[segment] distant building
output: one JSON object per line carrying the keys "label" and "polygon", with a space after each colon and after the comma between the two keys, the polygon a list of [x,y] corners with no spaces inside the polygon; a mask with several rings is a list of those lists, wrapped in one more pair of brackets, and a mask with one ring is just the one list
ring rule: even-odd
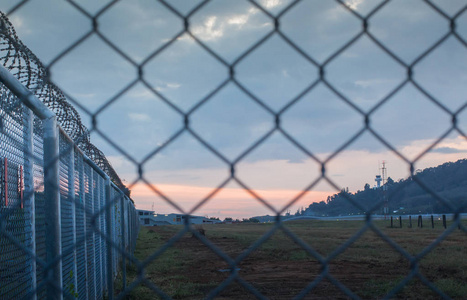
{"label": "distant building", "polygon": [[[146,210],[137,210],[140,222],[141,225],[146,226],[174,225],[180,225],[185,223],[186,216],[182,214],[158,214],[154,211]],[[209,219],[205,217],[189,215],[189,220],[191,224],[212,224],[219,223],[222,221]]]}

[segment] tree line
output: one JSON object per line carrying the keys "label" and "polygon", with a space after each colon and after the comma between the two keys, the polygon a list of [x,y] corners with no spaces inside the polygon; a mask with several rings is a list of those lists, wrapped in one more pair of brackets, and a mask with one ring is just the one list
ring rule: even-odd
{"label": "tree line", "polygon": [[[383,214],[384,203],[387,201],[390,214],[452,213],[459,209],[463,212],[467,212],[467,158],[453,162],[448,162],[436,167],[419,170],[413,175],[406,179],[402,179],[396,182],[390,176],[384,185],[379,188],[371,188],[367,182],[363,189],[353,193],[349,192],[347,188],[329,197],[324,201],[312,203],[307,207],[298,210],[294,215],[337,216],[342,215],[363,214],[369,212],[373,214]],[[352,202],[356,203],[363,208],[356,207]],[[453,206],[446,205],[443,200]]]}

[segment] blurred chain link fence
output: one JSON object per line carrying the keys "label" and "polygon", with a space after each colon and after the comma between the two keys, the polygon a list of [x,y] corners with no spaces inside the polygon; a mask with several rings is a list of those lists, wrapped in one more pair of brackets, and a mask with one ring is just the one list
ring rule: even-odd
{"label": "blurred chain link fence", "polygon": [[29,108],[23,104],[5,85],[1,84],[0,89],[1,100],[0,117],[2,129],[0,135],[1,178],[0,229],[0,299],[51,299],[62,294],[68,298],[93,299],[102,298],[108,287],[107,281],[113,282],[121,263],[126,261],[121,251],[133,252],[139,225],[133,203],[110,179],[95,163],[82,152],[65,132],[54,123],[56,154],[44,145],[49,142],[44,137],[47,125]]}
{"label": "blurred chain link fence", "polygon": [[[272,21],[275,27],[230,63],[193,33],[190,26],[190,19],[211,1],[202,1],[184,15],[167,1],[159,0],[171,13],[179,18],[183,29],[146,57],[142,63],[137,63],[99,30],[99,18],[119,1],[111,1],[93,16],[76,2],[68,0],[69,4],[89,19],[92,29],[74,42],[44,69],[38,60],[18,39],[6,16],[2,14],[2,64],[53,111],[57,113],[59,123],[81,151],[61,131],[60,136],[60,183],[50,183],[60,194],[62,231],[60,237],[63,251],[59,260],[48,262],[46,252],[55,250],[45,246],[44,213],[48,209],[42,188],[48,184],[44,177],[48,164],[42,160],[43,153],[41,120],[34,118],[33,151],[25,150],[25,142],[32,133],[26,126],[31,113],[2,85],[2,142],[3,190],[4,196],[0,214],[2,239],[0,246],[2,256],[0,274],[3,282],[0,292],[1,297],[20,297],[34,294],[43,299],[46,287],[56,288],[69,298],[101,298],[105,290],[112,287],[110,270],[117,271],[118,258],[127,258],[138,266],[138,279],[123,290],[118,296],[120,300],[139,284],[144,284],[162,298],[169,299],[167,294],[144,276],[144,268],[172,246],[187,232],[191,232],[212,251],[228,263],[232,274],[206,297],[214,298],[234,280],[259,299],[265,298],[256,288],[241,278],[237,270],[237,265],[279,230],[284,232],[322,265],[322,272],[296,298],[303,299],[324,279],[328,279],[350,298],[359,299],[358,295],[346,287],[329,272],[329,263],[368,230],[373,231],[388,243],[410,263],[410,271],[384,298],[392,298],[413,278],[417,278],[442,298],[450,298],[418,271],[419,261],[457,228],[467,232],[459,217],[463,207],[457,208],[416,177],[413,178],[425,191],[455,213],[455,223],[418,255],[411,255],[376,227],[372,221],[372,213],[385,206],[382,200],[368,210],[348,196],[347,200],[367,213],[365,225],[346,242],[327,257],[321,255],[286,227],[279,216],[322,180],[339,190],[341,188],[327,175],[327,165],[364,133],[369,133],[405,162],[414,174],[414,163],[451,133],[455,132],[466,139],[465,134],[458,125],[458,115],[466,108],[467,102],[454,112],[417,82],[413,75],[414,67],[452,36],[467,49],[467,43],[456,30],[456,21],[467,9],[467,4],[451,17],[431,1],[422,1],[431,9],[449,22],[450,29],[409,64],[389,49],[373,34],[368,30],[373,16],[391,1],[383,1],[364,16],[353,10],[346,0],[335,1],[361,22],[361,30],[321,64],[281,31],[281,18],[302,1],[292,1],[279,14],[273,15],[256,1],[247,1]],[[89,143],[89,135],[76,112],[56,86],[47,78],[47,70],[91,36],[96,36],[111,48],[124,60],[133,65],[137,75],[133,81],[121,90],[127,90],[137,83],[142,83],[183,117],[184,127],[156,149],[138,165],[140,172],[139,179],[181,213],[192,214],[231,181],[236,182],[261,203],[278,215],[277,222],[270,230],[236,258],[229,257],[190,226],[188,217],[184,228],[160,250],[141,262],[130,255],[134,245],[138,224],[134,214],[134,206],[122,193],[123,186],[101,153]],[[145,179],[143,169],[144,163],[179,138],[186,131],[209,151],[227,164],[232,175],[192,210],[188,212]],[[276,209],[236,176],[236,165],[274,133],[280,133],[297,148],[321,166],[321,176],[280,210]],[[230,160],[205,140],[191,127],[190,118],[196,110],[210,100],[228,83],[232,83],[267,111],[275,120],[275,127],[261,137],[234,160]],[[188,111],[184,112],[171,100],[152,87],[144,77],[144,67],[185,33],[228,70],[229,76]],[[363,127],[325,160],[321,160],[283,129],[281,119],[284,112],[316,87],[318,83],[323,84],[361,116]],[[276,111],[236,79],[236,66],[273,36],[279,37],[319,71],[318,78],[280,110]],[[415,159],[410,160],[372,127],[371,120],[376,111],[407,85],[413,86],[452,118],[451,127]],[[363,37],[367,37],[389,57],[406,70],[406,79],[366,112],[360,109],[350,98],[338,91],[326,77],[327,66]],[[85,156],[89,157],[110,176],[115,184],[107,196],[105,177]],[[95,118],[122,94],[107,101],[93,117]],[[20,2],[6,14],[12,15],[29,0]],[[96,131],[107,140],[112,141],[94,124]],[[60,281],[54,281],[57,277],[56,272],[61,272]],[[108,294],[108,299],[113,299],[113,292]],[[34,194],[32,186],[31,178],[34,178]]]}
{"label": "blurred chain link fence", "polygon": [[0,59],[5,67],[1,67],[0,102],[0,116],[1,199],[0,208],[0,299],[50,299],[63,297],[86,299],[102,299],[107,290],[111,288],[121,262],[125,265],[124,253],[133,253],[139,225],[133,201],[127,196],[128,192],[101,151],[90,143],[87,129],[81,124],[79,115],[67,101],[59,89],[46,81],[45,69],[31,51],[20,42],[6,16],[0,14]]}
{"label": "blurred chain link fence", "polygon": [[103,170],[111,177],[113,183],[117,185],[120,189],[125,190],[125,187],[116,173],[102,152],[91,143],[88,130],[81,122],[81,118],[76,110],[66,99],[62,92],[52,83],[48,81],[48,72],[37,57],[22,42],[17,36],[14,28],[4,13],[0,11],[0,50],[2,54],[0,60],[3,65],[30,90],[50,109],[56,114],[60,125],[68,135],[72,138],[74,143]]}

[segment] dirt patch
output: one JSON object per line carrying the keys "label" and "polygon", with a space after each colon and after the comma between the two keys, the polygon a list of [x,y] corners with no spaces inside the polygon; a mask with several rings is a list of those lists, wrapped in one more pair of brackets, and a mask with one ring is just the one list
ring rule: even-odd
{"label": "dirt patch", "polygon": [[[374,234],[368,233],[329,262],[325,274],[319,260],[309,255],[297,245],[290,241],[287,236],[278,234],[256,249],[237,264],[238,279],[226,284],[232,276],[229,264],[200,241],[188,233],[173,246],[177,253],[176,261],[183,266],[160,275],[180,282],[192,284],[194,291],[190,296],[171,295],[171,297],[181,299],[202,299],[211,294],[220,284],[226,287],[217,293],[216,299],[257,299],[247,288],[250,286],[269,299],[291,299],[302,293],[304,299],[350,299],[343,290],[347,289],[362,298],[367,299],[381,298],[398,285],[411,271],[409,261]],[[242,228],[234,226],[231,227],[206,228],[206,236],[213,245],[234,260],[249,248],[252,242],[261,236],[269,227],[256,227]],[[453,273],[462,283],[466,276],[462,266],[441,262],[440,258],[457,249],[465,251],[466,236],[458,236],[444,243],[420,263],[420,273],[434,283],[441,279],[452,279]],[[305,232],[307,237],[303,239],[325,258],[350,237],[352,232],[345,229],[341,231],[335,229],[334,240],[319,230],[312,232],[307,225]],[[411,283],[398,294],[396,298],[427,299],[436,299],[440,297],[424,285],[419,280]],[[410,232],[416,242],[402,243],[405,237],[401,237],[401,246],[411,253],[424,248],[416,244],[417,240],[434,239],[424,233],[417,236]],[[158,234],[160,241],[167,241],[176,234],[178,230],[159,227],[148,229]],[[294,233],[301,235],[301,227],[296,227]],[[305,295],[304,290],[314,284],[314,287]],[[449,294],[454,298],[463,299],[455,294]],[[249,237],[255,230],[259,230],[253,237]],[[428,233],[437,236],[434,232]]]}

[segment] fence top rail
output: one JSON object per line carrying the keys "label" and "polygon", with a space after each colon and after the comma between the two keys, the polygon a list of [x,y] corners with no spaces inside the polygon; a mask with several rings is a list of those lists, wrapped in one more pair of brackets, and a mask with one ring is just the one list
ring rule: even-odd
{"label": "fence top rail", "polygon": [[62,127],[58,126],[59,130],[59,131],[72,146],[73,144],[74,151],[80,152],[79,153],[83,156],[87,156],[84,153],[76,144],[71,138],[71,136],[70,138]]}
{"label": "fence top rail", "polygon": [[[74,151],[78,151],[83,157],[83,160],[102,177],[106,180],[109,176],[92,161],[78,146],[68,135],[62,127],[58,126],[60,132],[74,148]],[[120,189],[115,185],[115,186],[120,192]]]}
{"label": "fence top rail", "polygon": [[49,119],[55,117],[55,114],[44,104],[15,77],[2,65],[0,63],[0,81],[21,100],[23,104],[33,111],[41,120]]}
{"label": "fence top rail", "polygon": [[115,185],[112,181],[111,183],[111,187],[112,187],[117,190],[117,192],[123,196],[125,196],[123,192],[123,191],[120,190],[117,186],[118,185]]}
{"label": "fence top rail", "polygon": [[101,169],[88,157],[84,155],[83,156],[83,160],[97,173],[106,180],[109,179],[110,181],[110,177]]}
{"label": "fence top rail", "polygon": [[119,193],[121,197],[123,197],[125,201],[128,201],[134,208],[134,204],[130,197],[129,197],[126,195],[125,194],[122,190],[118,188],[118,186],[111,181],[111,187],[112,187]]}

